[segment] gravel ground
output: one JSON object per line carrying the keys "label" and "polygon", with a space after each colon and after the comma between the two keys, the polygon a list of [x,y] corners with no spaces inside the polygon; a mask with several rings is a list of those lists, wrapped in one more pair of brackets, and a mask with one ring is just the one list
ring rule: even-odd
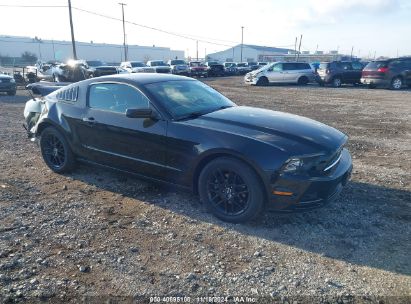
{"label": "gravel ground", "polygon": [[[0,96],[0,302],[28,301],[77,302],[82,301],[99,303],[109,301],[134,302],[141,296],[187,296],[193,302],[209,302],[208,296],[248,296],[250,301],[268,301],[297,303],[333,301],[337,303],[362,302],[411,303],[411,211],[411,90],[394,91],[347,87],[337,89],[331,88],[287,86],[251,87],[244,85],[240,77],[210,79],[206,82],[239,104],[273,109],[310,117],[340,129],[350,136],[349,148],[353,156],[354,168],[352,179],[338,199],[325,207],[305,213],[289,214],[269,213],[251,223],[239,225],[221,222],[206,212],[196,196],[116,173],[83,165],[70,175],[57,175],[47,169],[41,158],[38,147],[27,140],[22,125],[22,112],[28,95],[20,89],[16,97]],[[171,302],[179,298],[159,298]]]}

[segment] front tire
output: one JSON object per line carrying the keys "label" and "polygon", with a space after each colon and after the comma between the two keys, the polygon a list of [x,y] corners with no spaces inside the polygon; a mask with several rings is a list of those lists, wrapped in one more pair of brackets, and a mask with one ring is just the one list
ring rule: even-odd
{"label": "front tire", "polygon": [[257,82],[256,85],[259,86],[267,86],[269,83],[268,79],[266,78],[268,77],[262,76],[264,77],[260,77]]}
{"label": "front tire", "polygon": [[335,77],[332,82],[333,86],[336,87],[341,87],[342,83],[342,82],[341,78],[337,77]]}
{"label": "front tire", "polygon": [[394,77],[391,82],[390,88],[394,90],[398,90],[402,88],[403,83],[402,78],[398,77]]}
{"label": "front tire", "polygon": [[239,223],[248,221],[258,216],[263,208],[264,204],[264,192],[262,184],[254,170],[244,163],[238,160],[227,157],[222,157],[214,160],[205,166],[200,175],[198,187],[201,200],[212,214],[221,220],[234,223]]}
{"label": "front tire", "polygon": [[41,152],[44,160],[47,166],[53,171],[57,173],[69,172],[73,170],[75,166],[75,158],[73,153],[66,139],[56,128],[52,127],[48,127],[41,133],[40,144]]}

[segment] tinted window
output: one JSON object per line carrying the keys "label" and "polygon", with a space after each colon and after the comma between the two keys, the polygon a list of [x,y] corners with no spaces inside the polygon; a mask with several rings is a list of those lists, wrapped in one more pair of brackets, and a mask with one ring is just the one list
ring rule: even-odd
{"label": "tinted window", "polygon": [[172,60],[171,63],[171,65],[182,65],[186,64],[184,60]]}
{"label": "tinted window", "polygon": [[338,62],[338,67],[343,70],[351,70],[352,68],[351,63],[347,62],[340,62],[339,64]]}
{"label": "tinted window", "polygon": [[103,110],[117,112],[121,113],[125,113],[127,109],[144,108],[149,108],[149,101],[147,97],[143,95],[140,91],[128,85],[123,84],[109,83],[103,83],[101,84],[95,84],[90,87],[89,96],[89,105],[91,108],[95,108]]}
{"label": "tinted window", "polygon": [[297,65],[298,69],[302,70],[311,69],[311,66],[307,63],[297,63]]}
{"label": "tinted window", "polygon": [[298,69],[298,66],[294,63],[284,63],[283,66],[283,70],[294,70]]}
{"label": "tinted window", "polygon": [[214,111],[222,107],[228,107],[236,105],[233,102],[210,87],[199,81],[167,81],[148,84],[145,86],[156,99],[163,104],[166,109],[177,119],[182,118],[192,113],[201,113],[203,114]]}
{"label": "tinted window", "polygon": [[363,65],[359,62],[353,62],[352,64],[352,68],[355,70],[361,70],[363,69]]}
{"label": "tinted window", "polygon": [[395,60],[391,62],[390,65],[393,68],[406,68],[406,64],[405,60]]}
{"label": "tinted window", "polygon": [[134,67],[145,67],[145,64],[141,62],[131,62],[131,66]]}
{"label": "tinted window", "polygon": [[151,64],[151,66],[166,66],[166,64],[162,61],[152,61]]}
{"label": "tinted window", "polygon": [[376,69],[380,68],[387,67],[388,63],[387,61],[373,61],[369,63],[368,63],[366,67],[366,69]]}

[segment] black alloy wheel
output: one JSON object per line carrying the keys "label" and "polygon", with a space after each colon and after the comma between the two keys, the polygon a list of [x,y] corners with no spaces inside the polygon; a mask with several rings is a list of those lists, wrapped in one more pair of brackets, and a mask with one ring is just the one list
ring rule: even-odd
{"label": "black alloy wheel", "polygon": [[259,214],[264,204],[264,197],[262,187],[256,174],[249,166],[238,160],[226,157],[222,157],[211,162],[202,170],[199,180],[199,190],[201,200],[206,203],[209,210],[217,217],[225,221],[238,223],[250,220]]}
{"label": "black alloy wheel", "polygon": [[298,81],[298,85],[307,85],[309,83],[309,79],[305,76],[303,76],[299,78]]}
{"label": "black alloy wheel", "polygon": [[53,127],[48,127],[41,133],[40,146],[43,158],[48,167],[55,172],[60,173],[67,172],[72,170],[75,164],[75,159],[73,154],[66,140],[62,134]]}

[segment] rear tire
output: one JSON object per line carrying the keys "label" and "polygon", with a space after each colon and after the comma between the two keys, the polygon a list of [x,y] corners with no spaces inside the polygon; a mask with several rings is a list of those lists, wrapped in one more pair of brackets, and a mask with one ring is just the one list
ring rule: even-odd
{"label": "rear tire", "polygon": [[305,76],[303,76],[299,78],[297,84],[300,85],[307,85],[309,83],[309,79]]}
{"label": "rear tire", "polygon": [[268,79],[266,78],[268,77],[262,76],[264,77],[260,77],[257,82],[256,85],[259,86],[267,86],[269,83]]}
{"label": "rear tire", "polygon": [[59,173],[69,172],[73,170],[75,166],[75,158],[73,153],[67,141],[63,135],[54,127],[48,127],[41,132],[40,144],[41,152],[44,160],[47,166],[54,172]]}
{"label": "rear tire", "polygon": [[394,77],[391,82],[390,88],[393,90],[398,90],[402,88],[403,84],[402,78],[400,77]]}
{"label": "rear tire", "polygon": [[239,223],[248,221],[258,216],[263,208],[264,204],[264,189],[259,178],[253,169],[246,164],[236,159],[226,157],[222,157],[214,160],[207,164],[202,171],[199,178],[198,187],[201,200],[212,214],[221,220],[234,223]]}
{"label": "rear tire", "polygon": [[335,77],[332,82],[333,86],[336,87],[341,87],[342,83],[341,78],[337,77]]}

